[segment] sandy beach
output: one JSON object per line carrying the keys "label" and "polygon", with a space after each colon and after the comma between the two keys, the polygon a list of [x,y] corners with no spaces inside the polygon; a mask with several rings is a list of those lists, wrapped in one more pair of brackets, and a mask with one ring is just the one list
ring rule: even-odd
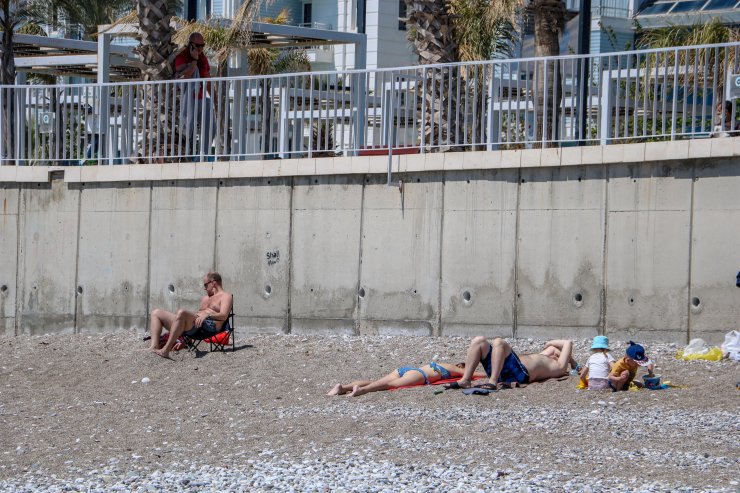
{"label": "sandy beach", "polygon": [[[399,366],[424,364],[433,361],[461,362],[469,339],[455,338],[361,336],[238,336],[235,353],[176,353],[167,361],[149,352],[140,334],[122,332],[113,334],[0,337],[0,491],[538,491],[739,491],[740,471],[740,365],[736,362],[683,361],[675,359],[676,344],[645,344],[663,379],[680,388],[613,393],[576,390],[577,377],[479,396],[427,386],[355,397],[325,395],[332,385],[360,378],[379,378]],[[518,339],[510,341],[518,352],[539,351],[544,341]],[[588,358],[590,340],[575,342],[575,358],[582,363]],[[612,354],[618,358],[624,354],[625,341],[612,341]]]}

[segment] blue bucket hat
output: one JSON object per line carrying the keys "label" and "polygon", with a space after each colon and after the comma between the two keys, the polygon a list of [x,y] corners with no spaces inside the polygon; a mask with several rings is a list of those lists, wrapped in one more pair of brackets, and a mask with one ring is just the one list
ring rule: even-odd
{"label": "blue bucket hat", "polygon": [[626,350],[626,355],[637,362],[641,366],[646,366],[651,363],[647,357],[643,346],[632,341],[629,341],[629,345]]}
{"label": "blue bucket hat", "polygon": [[591,349],[604,349],[609,350],[609,341],[607,336],[600,335],[594,337]]}

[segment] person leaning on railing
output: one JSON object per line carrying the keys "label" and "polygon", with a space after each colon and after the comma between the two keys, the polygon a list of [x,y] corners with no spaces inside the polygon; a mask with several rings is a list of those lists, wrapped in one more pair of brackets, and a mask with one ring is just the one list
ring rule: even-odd
{"label": "person leaning on railing", "polygon": [[734,130],[733,127],[734,116],[733,111],[733,105],[731,101],[725,101],[717,104],[711,137],[727,137],[740,135],[740,132],[736,124]]}
{"label": "person leaning on railing", "polygon": [[[210,100],[204,97],[204,85],[209,94],[211,90],[210,82],[189,84],[184,87],[185,93],[182,99],[184,105],[181,125],[186,133],[182,138],[183,147],[188,142],[187,149],[179,148],[177,154],[194,154],[195,150],[194,141],[196,128],[203,122],[203,126],[200,136],[201,146],[205,145],[205,153],[208,154],[213,136],[211,132],[211,115]],[[210,77],[210,65],[204,52],[205,41],[201,33],[195,32],[190,35],[187,46],[178,53],[174,61],[174,79],[202,79]]]}

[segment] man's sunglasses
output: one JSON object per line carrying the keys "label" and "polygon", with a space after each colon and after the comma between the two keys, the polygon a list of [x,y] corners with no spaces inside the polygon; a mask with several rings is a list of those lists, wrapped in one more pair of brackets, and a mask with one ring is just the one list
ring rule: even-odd
{"label": "man's sunglasses", "polygon": [[205,43],[199,44],[195,43],[191,43],[191,45],[193,48],[197,48],[201,49],[205,47]]}

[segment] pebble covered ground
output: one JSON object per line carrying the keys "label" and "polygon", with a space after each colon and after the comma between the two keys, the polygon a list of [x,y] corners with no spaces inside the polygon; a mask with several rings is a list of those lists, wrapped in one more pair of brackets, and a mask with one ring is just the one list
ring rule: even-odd
{"label": "pebble covered ground", "polygon": [[[379,378],[399,366],[424,364],[432,360],[461,362],[469,340],[461,338],[358,336],[249,336],[238,339],[235,353],[175,353],[171,362],[148,352],[139,334],[119,333],[102,335],[59,335],[0,338],[0,492],[104,491],[393,492],[558,491],[577,492],[740,492],[740,389],[740,362],[677,361],[673,344],[646,345],[664,379],[681,388],[614,393],[576,390],[577,377],[479,396],[469,396],[431,386],[350,397],[324,395],[334,384],[362,378]],[[511,342],[518,352],[539,351],[544,341],[518,339]],[[575,343],[577,361],[586,362],[589,340]],[[623,356],[625,343],[612,341],[614,357]]]}

